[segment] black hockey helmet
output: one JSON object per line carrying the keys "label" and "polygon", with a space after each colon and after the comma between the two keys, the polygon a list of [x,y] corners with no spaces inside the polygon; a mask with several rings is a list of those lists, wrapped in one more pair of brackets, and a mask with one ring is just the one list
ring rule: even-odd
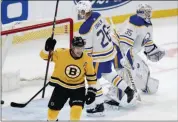
{"label": "black hockey helmet", "polygon": [[83,38],[81,37],[74,37],[72,41],[72,46],[77,47],[84,47],[85,46],[85,42]]}

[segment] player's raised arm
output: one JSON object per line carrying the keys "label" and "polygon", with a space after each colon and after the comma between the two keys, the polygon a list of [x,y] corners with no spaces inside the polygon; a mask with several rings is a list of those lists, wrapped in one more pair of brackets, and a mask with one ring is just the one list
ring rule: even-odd
{"label": "player's raised arm", "polygon": [[49,51],[52,50],[51,55],[51,61],[55,61],[54,62],[58,59],[58,57],[57,53],[59,49],[58,49],[54,51],[53,51],[56,44],[56,40],[51,38],[49,38],[46,40],[45,47],[45,48],[41,50],[40,55],[41,58],[45,60],[48,60]]}

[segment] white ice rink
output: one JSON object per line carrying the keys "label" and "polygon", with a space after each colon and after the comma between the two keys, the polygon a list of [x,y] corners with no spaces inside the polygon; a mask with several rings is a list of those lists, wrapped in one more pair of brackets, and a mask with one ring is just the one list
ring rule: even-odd
{"label": "white ice rink", "polygon": [[[153,37],[156,44],[160,46],[166,50],[166,55],[164,59],[157,63],[153,63],[147,60],[151,70],[151,76],[155,78],[159,79],[160,83],[159,89],[156,94],[152,95],[141,94],[142,100],[136,107],[129,109],[120,108],[119,110],[115,111],[108,110],[105,117],[93,118],[86,116],[85,109],[82,116],[82,120],[177,120],[177,80],[177,72],[178,64],[177,66],[178,49],[177,45],[178,41],[178,33],[177,29],[178,23],[177,17],[170,17],[172,18],[158,19],[153,20],[154,33]],[[48,87],[46,91],[46,98],[41,100],[41,94],[27,106],[24,108],[15,108],[9,107],[9,102],[25,102],[29,100],[43,85],[43,81],[37,80],[26,82],[21,82],[21,88],[10,92],[3,92],[2,98],[5,102],[2,108],[2,118],[8,120],[47,120],[47,107],[48,99],[52,91],[52,87]],[[21,79],[29,79],[36,76],[39,77],[44,77],[45,71],[46,62],[42,61],[39,56],[39,51],[44,47],[44,42],[42,43],[36,42],[34,46],[29,46],[30,44],[26,47],[22,47],[26,49],[26,52],[16,49],[11,50],[6,61],[3,71],[6,72],[13,70],[20,66]],[[69,112],[70,114],[68,103],[60,113],[59,120],[69,120]],[[19,54],[20,52],[19,59],[13,54]],[[35,47],[39,50],[32,51]],[[66,46],[65,41],[63,42]],[[52,64],[49,65],[52,67]]]}

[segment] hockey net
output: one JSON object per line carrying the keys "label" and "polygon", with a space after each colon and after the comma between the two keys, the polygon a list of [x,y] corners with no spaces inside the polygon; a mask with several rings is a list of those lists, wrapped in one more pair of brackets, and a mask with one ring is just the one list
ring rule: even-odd
{"label": "hockey net", "polygon": [[[46,39],[50,37],[52,33],[53,21],[45,20],[40,20],[36,21],[30,21],[16,22],[9,25],[4,26],[3,25],[1,34],[2,38],[1,42],[2,54],[2,85],[5,89],[12,89],[10,88],[5,88],[10,86],[6,84],[15,84],[11,87],[14,87],[16,85],[14,80],[18,81],[24,81],[43,80],[45,75],[45,71],[47,62],[40,58],[39,54],[42,49],[44,49],[44,47]],[[56,20],[56,22],[54,34],[54,39],[56,39],[57,43],[55,47],[56,48],[62,47],[63,48],[69,48],[70,46],[70,41],[72,40],[73,36],[73,20],[70,18],[65,18],[67,19]],[[50,62],[49,72],[48,76],[50,76],[53,70],[54,64]],[[8,90],[4,90],[2,91],[6,91]],[[18,74],[20,75],[15,75]]]}

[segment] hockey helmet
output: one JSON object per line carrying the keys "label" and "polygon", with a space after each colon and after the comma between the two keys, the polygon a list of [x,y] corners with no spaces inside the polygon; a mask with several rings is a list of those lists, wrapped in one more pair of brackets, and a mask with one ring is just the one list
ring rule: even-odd
{"label": "hockey helmet", "polygon": [[83,38],[81,37],[74,37],[72,41],[72,46],[75,47],[84,47],[85,46],[85,42]]}
{"label": "hockey helmet", "polygon": [[92,3],[89,1],[80,1],[77,3],[77,7],[78,13],[81,17],[84,17],[86,13],[90,12],[92,9]]}
{"label": "hockey helmet", "polygon": [[145,19],[145,21],[149,22],[151,18],[152,14],[152,7],[150,5],[146,4],[139,4],[137,10],[136,11],[137,15],[144,19]]}

